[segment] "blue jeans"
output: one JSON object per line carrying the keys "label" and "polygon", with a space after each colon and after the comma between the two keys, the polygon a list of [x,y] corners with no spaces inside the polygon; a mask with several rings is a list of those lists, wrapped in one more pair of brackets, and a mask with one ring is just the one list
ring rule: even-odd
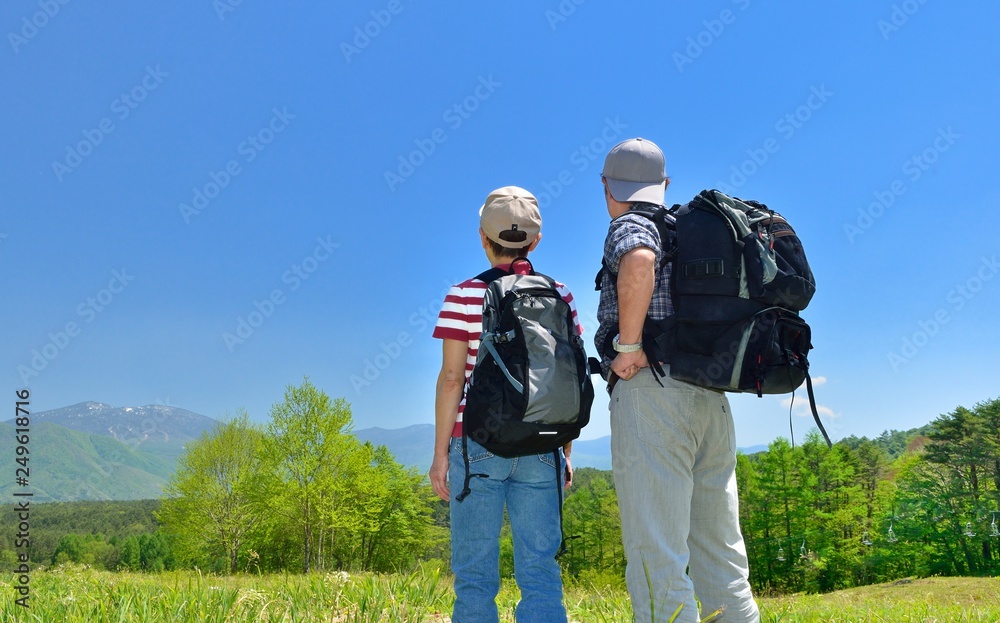
{"label": "blue jeans", "polygon": [[[495,599],[500,587],[499,564],[499,539],[506,504],[513,538],[515,579],[522,595],[514,613],[518,623],[565,623],[567,619],[563,604],[560,568],[555,558],[561,543],[557,473],[553,455],[531,455],[510,459],[496,456],[469,438],[470,473],[487,475],[470,479],[471,492],[461,503],[454,499],[462,490],[465,474],[461,437],[451,440],[449,459],[449,484],[451,492],[451,553],[456,597],[452,619],[453,623],[497,623],[498,615]],[[559,487],[562,487],[564,463],[560,450]]]}
{"label": "blue jeans", "polygon": [[[736,457],[734,426],[729,402],[724,394],[672,379],[669,375],[657,382],[648,368],[628,381],[618,381],[611,395],[612,460],[627,560],[626,579],[637,623],[666,622],[679,604],[685,604],[675,623],[695,623],[700,619],[695,594],[702,603],[702,617],[721,606],[727,608],[720,620],[729,623],[758,623],[759,613],[748,582],[748,562],[740,529],[735,471]],[[655,622],[650,611],[655,608]]]}

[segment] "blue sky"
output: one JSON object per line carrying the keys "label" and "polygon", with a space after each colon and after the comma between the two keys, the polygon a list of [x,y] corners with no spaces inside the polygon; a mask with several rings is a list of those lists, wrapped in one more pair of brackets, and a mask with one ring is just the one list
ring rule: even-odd
{"label": "blue sky", "polygon": [[[6,1],[0,9],[0,69],[4,90],[0,103],[0,285],[3,291],[2,387],[31,389],[35,411],[93,399],[117,406],[168,403],[217,418],[245,407],[256,420],[306,375],[326,392],[351,402],[357,428],[431,423],[440,346],[429,331],[446,287],[486,268],[477,233],[477,210],[490,189],[514,183],[532,190],[541,201],[544,226],[534,265],[573,288],[590,337],[598,300],[592,286],[608,221],[598,175],[607,150],[619,140],[642,135],[663,147],[671,180],[667,203],[684,201],[713,186],[765,202],[790,220],[804,242],[819,290],[803,317],[813,326],[812,369],[828,429],[835,438],[920,426],[949,410],[997,396],[998,247],[1000,56],[994,43],[1000,5],[923,0],[829,3],[790,8],[752,0],[627,5],[593,0],[552,0],[526,8],[505,3],[426,3],[378,0],[349,6],[224,0],[172,3]],[[739,446],[769,442],[789,429],[786,397],[733,396]],[[608,434],[606,402],[600,389],[587,438]],[[812,425],[796,408],[796,437]]]}

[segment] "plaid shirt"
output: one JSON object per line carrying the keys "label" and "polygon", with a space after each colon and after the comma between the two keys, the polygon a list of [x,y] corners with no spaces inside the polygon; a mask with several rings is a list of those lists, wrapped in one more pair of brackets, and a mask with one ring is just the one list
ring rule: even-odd
{"label": "plaid shirt", "polygon": [[[669,262],[661,271],[661,262],[663,254],[659,233],[654,222],[643,216],[631,215],[627,212],[611,222],[604,246],[604,269],[601,284],[601,291],[597,316],[600,325],[595,337],[595,345],[601,356],[604,375],[608,373],[613,359],[604,353],[604,345],[612,328],[617,333],[619,314],[617,278],[622,257],[630,251],[640,247],[650,248],[656,253],[654,290],[647,316],[655,320],[662,319],[674,313],[669,284],[672,266]],[[654,208],[653,204],[635,203],[632,207]]]}

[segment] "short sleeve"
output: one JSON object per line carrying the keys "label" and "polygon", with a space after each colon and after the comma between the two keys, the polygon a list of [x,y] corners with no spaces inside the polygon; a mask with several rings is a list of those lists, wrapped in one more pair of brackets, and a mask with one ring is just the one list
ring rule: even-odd
{"label": "short sleeve", "polygon": [[605,262],[611,273],[618,274],[621,260],[628,252],[640,247],[650,248],[657,255],[657,265],[662,254],[660,248],[660,236],[655,224],[644,216],[624,214],[611,223],[605,245]]}
{"label": "short sleeve", "polygon": [[432,336],[438,339],[451,339],[465,342],[469,341],[468,320],[468,311],[463,291],[460,286],[456,285],[450,288],[443,302]]}

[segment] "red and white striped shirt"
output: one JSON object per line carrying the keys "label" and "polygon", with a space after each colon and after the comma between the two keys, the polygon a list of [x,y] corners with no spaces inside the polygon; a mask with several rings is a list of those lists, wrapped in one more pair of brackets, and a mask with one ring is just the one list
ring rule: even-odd
{"label": "red and white striped shirt", "polygon": [[[439,339],[450,339],[467,342],[467,356],[465,370],[465,379],[467,383],[475,365],[482,331],[482,313],[484,297],[488,284],[476,278],[472,278],[451,287],[446,296],[432,336]],[[563,300],[569,305],[577,335],[583,335],[583,328],[578,316],[572,293],[565,285],[555,281],[556,288]],[[458,407],[457,423],[461,422],[465,404],[464,395]],[[511,265],[500,264],[496,267],[508,271]],[[456,426],[457,434],[461,434],[460,426]]]}

